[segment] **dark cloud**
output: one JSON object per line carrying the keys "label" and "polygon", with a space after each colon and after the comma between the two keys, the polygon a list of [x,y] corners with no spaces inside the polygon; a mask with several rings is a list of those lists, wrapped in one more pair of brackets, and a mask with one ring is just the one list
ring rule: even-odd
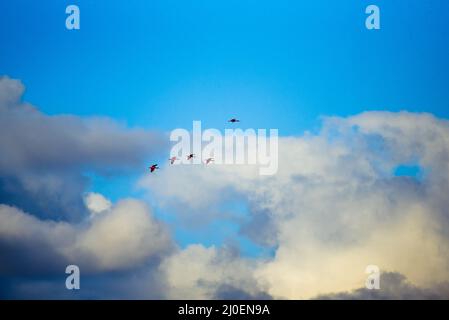
{"label": "dark cloud", "polygon": [[52,275],[63,272],[68,264],[69,265],[67,258],[57,251],[51,243],[47,239],[37,238],[31,240],[25,236],[21,239],[9,239],[0,234],[0,258],[2,262],[0,265],[0,276],[13,277],[18,275],[31,277]]}
{"label": "dark cloud", "polygon": [[63,172],[62,170],[38,173],[25,170],[25,172],[15,175],[11,174],[0,176],[0,203],[17,206],[25,211],[44,218],[49,218],[57,220],[61,220],[80,221],[86,214],[86,209],[82,200],[82,195],[89,183],[89,179],[78,172]]}
{"label": "dark cloud", "polygon": [[164,294],[164,280],[156,271],[155,266],[147,265],[129,272],[106,272],[101,274],[91,275],[81,273],[80,290],[67,290],[65,286],[66,277],[67,275],[63,272],[51,275],[36,277],[24,276],[0,277],[0,299],[4,300],[9,299],[101,299],[163,299],[167,297]]}
{"label": "dark cloud", "polygon": [[67,265],[74,264],[83,269],[83,273],[93,274],[102,272],[128,270],[138,267],[147,263],[158,261],[172,251],[173,247],[172,239],[165,225],[153,218],[151,210],[142,202],[135,200],[123,200],[112,207],[100,213],[95,214],[79,224],[39,219],[16,208],[0,204],[0,271],[0,275],[43,276],[61,273]]}
{"label": "dark cloud", "polygon": [[267,293],[263,292],[259,292],[255,294],[253,294],[239,288],[234,287],[230,285],[222,285],[217,288],[213,299],[224,300],[271,300],[274,298]]}
{"label": "dark cloud", "polygon": [[416,286],[409,282],[407,280],[405,276],[396,272],[386,272],[381,274],[380,289],[376,290],[376,289],[371,290],[366,288],[361,288],[348,292],[335,293],[319,296],[315,298],[325,300],[329,299],[338,300],[430,300],[449,299],[449,282],[438,284],[428,288],[423,288]]}
{"label": "dark cloud", "polygon": [[0,76],[0,153],[0,203],[17,206],[33,214],[43,217],[55,219],[80,220],[85,213],[81,197],[89,180],[82,174],[87,170],[103,174],[110,174],[144,168],[144,161],[156,153],[161,152],[168,146],[168,140],[161,134],[140,129],[131,129],[109,118],[90,117],[86,118],[70,115],[60,115],[50,116],[42,113],[34,107],[21,101],[25,86],[20,81]]}
{"label": "dark cloud", "polygon": [[277,229],[273,218],[273,214],[268,210],[259,210],[255,209],[251,211],[250,219],[247,223],[243,224],[240,230],[241,234],[242,234],[248,237],[254,242],[263,246],[272,247],[276,245]]}

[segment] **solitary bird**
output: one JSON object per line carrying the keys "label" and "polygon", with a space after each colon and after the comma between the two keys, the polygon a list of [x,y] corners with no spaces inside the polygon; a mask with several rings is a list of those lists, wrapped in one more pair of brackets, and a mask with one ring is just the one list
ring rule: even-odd
{"label": "solitary bird", "polygon": [[171,157],[169,160],[171,165],[173,165],[176,160],[177,160],[179,159],[175,156]]}
{"label": "solitary bird", "polygon": [[153,172],[157,169],[158,169],[160,168],[156,165],[158,164],[154,164],[149,167],[149,168],[151,172]]}
{"label": "solitary bird", "polygon": [[187,160],[192,160],[190,159],[194,158],[194,154],[192,154],[194,153],[190,154],[187,156]]}
{"label": "solitary bird", "polygon": [[227,121],[233,123],[239,122],[241,121],[235,118],[233,118]]}
{"label": "solitary bird", "polygon": [[213,158],[208,158],[208,160],[207,158],[205,162],[206,164],[206,165],[210,163],[211,161],[215,161],[214,160]]}

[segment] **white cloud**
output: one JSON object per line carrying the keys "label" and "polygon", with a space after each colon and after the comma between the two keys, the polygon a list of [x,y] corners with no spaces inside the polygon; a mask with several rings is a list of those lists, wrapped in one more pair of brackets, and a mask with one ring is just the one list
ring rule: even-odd
{"label": "white cloud", "polygon": [[86,206],[90,211],[93,214],[101,213],[102,212],[110,209],[112,205],[112,203],[102,195],[98,193],[91,192],[86,195],[84,199]]}
{"label": "white cloud", "polygon": [[[92,272],[127,269],[137,267],[152,258],[158,258],[171,251],[173,245],[169,233],[163,225],[152,217],[152,213],[144,203],[136,200],[122,200],[114,206],[89,220],[79,224],[41,220],[18,209],[10,206],[0,205],[0,242],[12,245],[11,251],[18,247],[24,251],[15,258],[22,257],[22,262],[28,261],[36,265],[58,263],[58,264],[71,263],[82,266],[85,272]],[[59,256],[59,261],[42,261],[37,258],[47,254]],[[20,244],[25,244],[28,249],[23,250]],[[27,244],[36,244],[36,247],[29,248]],[[1,253],[7,256],[10,251],[6,250]],[[21,263],[17,260],[16,265]]]}
{"label": "white cloud", "polygon": [[228,290],[244,292],[249,296],[254,296],[256,297],[262,293],[261,287],[255,280],[253,276],[253,271],[257,266],[255,262],[240,257],[231,251],[224,249],[218,249],[214,246],[207,248],[202,245],[191,245],[166,258],[163,262],[160,267],[161,274],[165,275],[167,286],[167,297],[170,299],[206,299],[217,298],[221,288]]}
{"label": "white cloud", "polygon": [[106,270],[112,270],[117,268],[130,267],[135,267],[150,257],[159,255],[166,252],[170,249],[171,241],[170,236],[164,226],[153,218],[149,209],[143,202],[135,200],[122,200],[112,209],[104,214],[95,216],[90,226],[83,232],[79,236],[73,251],[75,252],[79,251],[87,254],[95,259],[95,264],[99,269]]}
{"label": "white cloud", "polygon": [[[238,166],[213,166],[207,167],[183,166],[163,168],[156,176],[143,178],[139,184],[157,195],[156,199],[173,199],[163,205],[181,202],[183,209],[177,212],[186,219],[193,219],[197,214],[220,216],[220,204],[233,200],[225,194],[236,194],[245,198],[254,215],[269,211],[271,234],[275,234],[276,254],[270,262],[259,264],[253,273],[261,283],[268,283],[268,293],[276,297],[307,298],[330,292],[346,291],[361,287],[366,279],[365,266],[376,263],[383,270],[402,272],[414,285],[429,286],[449,279],[449,243],[447,231],[449,199],[449,124],[428,114],[368,112],[350,118],[328,118],[320,134],[281,138],[279,142],[279,173],[272,177],[260,177],[252,167]],[[421,181],[410,177],[395,177],[393,173],[396,166],[415,162],[426,173]],[[199,274],[203,274],[207,281],[208,273],[203,269]]]}

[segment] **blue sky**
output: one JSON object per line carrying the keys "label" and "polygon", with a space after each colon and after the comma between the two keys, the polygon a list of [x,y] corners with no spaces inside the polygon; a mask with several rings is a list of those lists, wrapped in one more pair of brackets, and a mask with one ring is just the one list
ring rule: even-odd
{"label": "blue sky", "polygon": [[[444,118],[449,118],[449,21],[447,17],[449,2],[444,0],[374,1],[160,1],[97,1],[1,1],[0,38],[0,73],[19,79],[28,87],[24,98],[48,114],[67,114],[108,116],[133,126],[169,131],[178,127],[190,129],[193,120],[201,120],[203,127],[222,128],[226,119],[235,116],[252,128],[279,128],[279,135],[300,135],[306,130],[317,130],[320,126],[320,117],[332,115],[346,116],[369,110],[376,110],[429,112]],[[140,196],[133,186],[139,174],[123,177],[93,177],[93,189],[113,199],[129,195]],[[215,227],[200,235],[179,229],[177,235],[181,242],[221,243],[229,232],[235,232],[235,227],[224,222],[218,224],[222,230],[218,232]],[[81,31],[68,31],[65,27],[65,6],[76,3],[81,9]],[[372,2],[381,8],[381,30],[371,31],[365,28],[365,7]],[[249,253],[258,250],[243,240]]]}
{"label": "blue sky", "polygon": [[[448,117],[449,77],[445,72],[449,63],[449,24],[445,14],[449,9],[448,1],[374,1],[381,9],[381,31],[370,31],[364,28],[366,6],[373,1],[275,1],[163,1],[133,1],[126,6],[120,1],[48,1],[41,3],[19,0],[12,2],[2,2],[0,70],[4,73],[23,80],[27,87],[26,98],[49,114],[66,113],[85,115],[106,115],[125,121],[131,125],[168,130],[178,127],[190,127],[193,119],[203,120],[204,126],[218,127],[231,115],[237,115],[255,127],[279,128],[281,135],[300,134],[317,126],[320,115],[348,115],[368,110],[402,110],[431,112],[439,116]],[[65,30],[65,6],[72,3],[79,5],[81,12],[81,31]]]}

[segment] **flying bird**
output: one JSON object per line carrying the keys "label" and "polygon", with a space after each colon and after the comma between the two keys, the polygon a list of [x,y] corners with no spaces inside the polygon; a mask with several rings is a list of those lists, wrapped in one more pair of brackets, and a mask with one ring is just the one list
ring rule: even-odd
{"label": "flying bird", "polygon": [[167,160],[169,160],[171,165],[173,165],[176,160],[177,160],[179,159],[175,156],[174,156],[169,159]]}
{"label": "flying bird", "polygon": [[194,158],[194,154],[193,153],[187,156],[187,160],[192,160],[190,159]]}
{"label": "flying bird", "polygon": [[151,172],[153,172],[157,169],[158,169],[160,168],[156,165],[158,164],[154,164],[149,167],[149,168]]}
{"label": "flying bird", "polygon": [[205,162],[206,164],[206,165],[210,163],[211,161],[215,161],[214,160],[213,158],[208,158],[208,160],[207,158]]}
{"label": "flying bird", "polygon": [[239,122],[241,121],[235,118],[233,118],[227,121],[233,123]]}

